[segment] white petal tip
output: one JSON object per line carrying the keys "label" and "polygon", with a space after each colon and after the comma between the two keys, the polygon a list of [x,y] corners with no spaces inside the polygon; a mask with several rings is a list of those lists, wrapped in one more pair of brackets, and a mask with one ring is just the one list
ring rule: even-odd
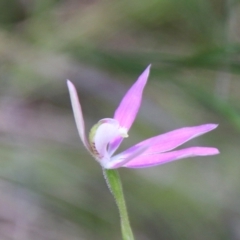
{"label": "white petal tip", "polygon": [[71,88],[75,88],[74,87],[73,83],[69,80],[67,78],[67,85],[69,89]]}
{"label": "white petal tip", "polygon": [[196,148],[197,150],[197,154],[194,155],[199,156],[205,156],[216,155],[220,153],[218,149],[217,148],[207,147],[198,147]]}
{"label": "white petal tip", "polygon": [[221,152],[217,149],[216,148],[214,152],[213,150],[213,155],[221,154],[219,153]]}
{"label": "white petal tip", "polygon": [[150,71],[151,65],[150,63],[144,71],[144,74],[145,72],[148,76]]}
{"label": "white petal tip", "polygon": [[121,127],[120,129],[119,127],[119,133],[121,137],[126,138],[130,135],[128,135],[128,131],[125,127]]}
{"label": "white petal tip", "polygon": [[209,125],[208,123],[209,130],[212,130],[217,128],[219,124],[214,124],[210,123]]}
{"label": "white petal tip", "polygon": [[151,65],[151,64],[147,66],[147,67],[142,73],[139,77],[138,79],[142,79],[143,80],[144,78],[145,82],[146,82],[149,76]]}

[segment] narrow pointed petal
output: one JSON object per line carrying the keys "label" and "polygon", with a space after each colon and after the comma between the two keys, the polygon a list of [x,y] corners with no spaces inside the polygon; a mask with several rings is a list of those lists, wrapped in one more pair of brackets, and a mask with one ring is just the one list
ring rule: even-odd
{"label": "narrow pointed petal", "polygon": [[116,110],[114,115],[114,119],[118,120],[120,126],[124,127],[128,129],[130,128],[133,122],[134,121],[138,111],[141,104],[142,94],[149,75],[150,68],[150,64],[145,70],[139,77],[138,79],[128,91],[122,100],[120,104]]}
{"label": "narrow pointed petal", "polygon": [[[114,117],[119,123],[121,127],[124,127],[129,130],[138,112],[139,108],[141,104],[142,96],[143,91],[147,81],[149,74],[151,65],[149,65],[133,85],[128,91],[122,100],[115,112]],[[109,150],[111,155],[116,149],[117,149],[120,144],[122,140],[122,138],[116,138],[109,146]]]}
{"label": "narrow pointed petal", "polygon": [[143,168],[155,166],[167,163],[173,161],[185,158],[200,156],[202,156],[215,155],[219,153],[218,149],[209,147],[190,147],[192,148],[188,148],[174,151],[160,154],[148,155],[143,155],[139,156],[125,164],[123,167],[132,168]]}
{"label": "narrow pointed petal", "polygon": [[81,106],[78,97],[76,89],[72,83],[71,81],[67,80],[67,84],[69,91],[72,107],[76,124],[80,137],[84,145],[87,149],[89,152],[89,146],[88,142],[86,138],[85,132],[85,128],[83,116]]}
{"label": "narrow pointed petal", "polygon": [[186,127],[171,131],[164,134],[160,135],[154,137],[141,142],[123,152],[121,154],[126,156],[131,153],[132,149],[142,146],[146,145],[150,147],[144,152],[144,155],[155,154],[169,151],[176,148],[177,147],[194,138],[206,133],[214,129],[219,125],[215,124],[205,124],[203,125],[191,127]]}

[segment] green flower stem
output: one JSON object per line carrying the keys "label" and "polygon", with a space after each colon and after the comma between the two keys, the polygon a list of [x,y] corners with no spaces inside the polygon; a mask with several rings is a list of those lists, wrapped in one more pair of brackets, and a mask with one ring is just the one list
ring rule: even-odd
{"label": "green flower stem", "polygon": [[116,201],[119,211],[121,224],[121,228],[123,240],[134,240],[134,236],[133,235],[128,217],[127,209],[126,206],[121,182],[120,177],[117,171],[118,170],[111,170],[103,169],[103,172],[108,186]]}

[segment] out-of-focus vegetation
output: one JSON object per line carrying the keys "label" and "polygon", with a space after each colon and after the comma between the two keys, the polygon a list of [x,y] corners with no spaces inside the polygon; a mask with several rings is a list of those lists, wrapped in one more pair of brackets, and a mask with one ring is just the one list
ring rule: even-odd
{"label": "out-of-focus vegetation", "polygon": [[220,149],[221,155],[211,157],[188,159],[153,168],[136,170],[120,169],[121,176],[133,230],[138,240],[160,239],[173,240],[240,240],[240,61],[240,6],[239,1],[229,0],[222,1],[212,0],[101,0],[0,0],[0,172],[0,239],[29,240],[121,239],[117,209],[104,181],[100,166],[87,153],[79,139],[73,117],[65,81],[68,77],[77,86],[88,131],[99,119],[111,116],[126,91],[148,64],[152,63],[151,75],[144,93],[143,103],[136,121],[121,148],[125,148],[148,137],[180,127],[213,122],[221,124],[218,129],[193,141],[187,145],[215,146]]}

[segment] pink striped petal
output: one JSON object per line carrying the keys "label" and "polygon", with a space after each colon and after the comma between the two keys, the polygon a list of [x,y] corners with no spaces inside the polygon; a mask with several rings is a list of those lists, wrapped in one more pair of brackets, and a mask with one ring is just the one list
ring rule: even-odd
{"label": "pink striped petal", "polygon": [[160,154],[148,155],[143,155],[139,156],[125,164],[123,167],[132,168],[143,168],[150,167],[163,164],[166,163],[177,160],[190,157],[202,156],[215,155],[219,153],[218,149],[209,147],[190,147],[192,148],[188,148],[174,151]]}
{"label": "pink striped petal", "polygon": [[[141,74],[137,80],[128,91],[122,100],[115,112],[114,117],[119,123],[121,127],[124,127],[129,130],[138,112],[141,102],[143,90],[146,84],[149,74],[151,65],[149,65],[142,74]],[[109,146],[109,153],[113,155],[114,152],[119,146],[121,144],[122,138],[116,138]]]}
{"label": "pink striped petal", "polygon": [[72,107],[75,119],[75,120],[80,137],[84,145],[88,151],[90,151],[88,142],[86,138],[85,132],[85,128],[83,116],[81,106],[78,97],[76,89],[72,83],[71,81],[67,80],[67,84],[69,91]]}
{"label": "pink striped petal", "polygon": [[219,125],[216,124],[206,124],[198,126],[181,128],[167,133],[150,138],[139,143],[128,149],[120,154],[125,157],[127,157],[134,149],[145,145],[149,146],[149,147],[144,153],[144,155],[155,154],[164,152],[169,151],[179,146],[192,139],[208,132],[214,129]]}

